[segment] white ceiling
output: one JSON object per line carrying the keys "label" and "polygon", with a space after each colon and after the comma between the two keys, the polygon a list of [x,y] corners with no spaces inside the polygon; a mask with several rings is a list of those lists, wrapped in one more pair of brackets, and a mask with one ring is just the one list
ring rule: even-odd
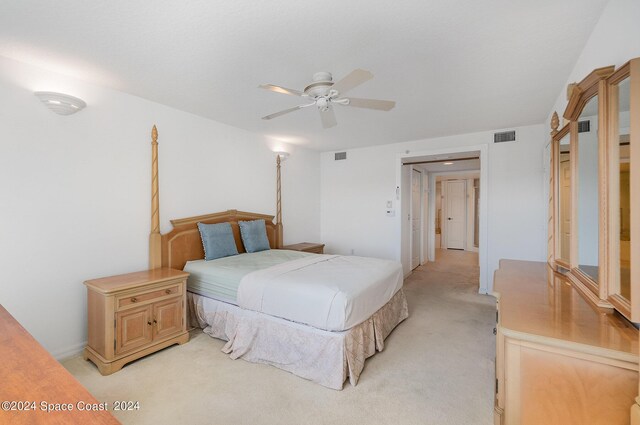
{"label": "white ceiling", "polygon": [[[607,0],[466,1],[442,0],[335,0],[315,1],[285,0],[258,2],[250,0],[187,1],[113,0],[108,1],[64,0],[44,2],[37,0],[3,0],[0,6],[0,55],[29,63],[123,91],[260,134],[321,150],[334,150],[539,123],[545,119],[572,68]],[[331,71],[336,81],[355,68],[370,70],[376,77],[349,93],[353,96],[395,100],[398,106],[389,112],[337,107],[338,127],[323,130],[317,112],[310,107],[267,122],[259,117],[300,104],[298,98],[257,89],[258,84],[271,83],[302,90],[316,71]]]}

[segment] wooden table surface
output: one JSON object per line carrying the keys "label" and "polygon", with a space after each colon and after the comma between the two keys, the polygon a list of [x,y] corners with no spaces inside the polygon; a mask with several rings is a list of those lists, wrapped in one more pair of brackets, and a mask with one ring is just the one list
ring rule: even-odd
{"label": "wooden table surface", "polygon": [[[0,304],[0,404],[0,424],[120,424],[108,411],[86,411],[87,406],[100,408],[100,403],[11,316]],[[66,408],[71,411],[45,411],[49,409],[59,409]]]}
{"label": "wooden table surface", "polygon": [[131,288],[137,287],[141,284],[146,284],[150,285],[156,283],[167,281],[179,278],[187,278],[189,273],[179,270],[166,268],[153,269],[113,276],[89,280],[84,284],[99,292],[107,294]]}
{"label": "wooden table surface", "polygon": [[500,300],[501,326],[512,331],[535,335],[544,338],[551,338],[573,344],[580,344],[618,352],[634,356],[638,356],[638,330],[618,314],[612,311],[600,310],[587,302],[566,278],[552,272],[546,263],[510,260],[502,260],[494,278],[494,291]]}

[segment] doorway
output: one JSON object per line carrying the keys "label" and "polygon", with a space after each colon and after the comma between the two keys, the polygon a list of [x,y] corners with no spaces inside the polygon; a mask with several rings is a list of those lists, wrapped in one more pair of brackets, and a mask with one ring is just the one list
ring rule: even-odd
{"label": "doorway", "polygon": [[435,249],[461,250],[473,252],[479,252],[480,202],[480,170],[473,170],[458,174],[436,175],[436,212],[435,216],[436,242]]}
{"label": "doorway", "polygon": [[[433,262],[442,257],[442,252],[458,255],[469,256],[464,261],[471,261],[479,266],[479,293],[488,293],[488,277],[487,232],[488,222],[487,209],[488,189],[487,185],[488,171],[486,166],[488,159],[488,145],[479,145],[462,148],[453,148],[412,153],[399,154],[397,173],[398,185],[396,192],[400,210],[398,223],[400,236],[400,256],[406,276],[421,262],[425,268],[427,262]],[[411,201],[419,198],[418,193],[424,198],[420,203]],[[415,218],[422,216],[421,227]],[[443,266],[452,265],[451,261],[444,261]],[[418,214],[418,205],[422,206],[422,214]],[[423,188],[419,189],[418,181],[422,183]]]}

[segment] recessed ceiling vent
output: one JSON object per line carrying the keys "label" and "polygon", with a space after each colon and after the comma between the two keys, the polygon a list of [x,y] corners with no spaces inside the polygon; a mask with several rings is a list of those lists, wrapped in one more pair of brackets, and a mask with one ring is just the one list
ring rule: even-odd
{"label": "recessed ceiling vent", "polygon": [[347,153],[345,152],[336,152],[335,155],[335,159],[336,161],[341,160],[346,160],[347,158]]}
{"label": "recessed ceiling vent", "polygon": [[515,130],[511,131],[508,131],[504,132],[494,133],[494,143],[510,142],[515,141],[516,141],[516,134]]}
{"label": "recessed ceiling vent", "polygon": [[578,133],[581,133],[590,132],[590,120],[586,120],[584,121],[579,121],[578,124]]}

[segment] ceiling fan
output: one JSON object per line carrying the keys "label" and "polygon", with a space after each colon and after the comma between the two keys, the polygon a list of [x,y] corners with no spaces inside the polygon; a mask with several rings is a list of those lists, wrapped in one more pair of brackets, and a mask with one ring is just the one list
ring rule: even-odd
{"label": "ceiling fan", "polygon": [[352,97],[343,97],[346,92],[373,78],[373,74],[367,70],[356,69],[335,84],[332,78],[332,74],[328,72],[318,72],[313,75],[313,81],[301,91],[270,84],[260,85],[259,88],[308,99],[311,103],[300,105],[262,117],[263,120],[269,120],[297,110],[313,106],[317,106],[324,129],[334,127],[337,123],[333,108],[333,104],[386,111],[392,109],[395,105],[395,101],[356,98]]}

